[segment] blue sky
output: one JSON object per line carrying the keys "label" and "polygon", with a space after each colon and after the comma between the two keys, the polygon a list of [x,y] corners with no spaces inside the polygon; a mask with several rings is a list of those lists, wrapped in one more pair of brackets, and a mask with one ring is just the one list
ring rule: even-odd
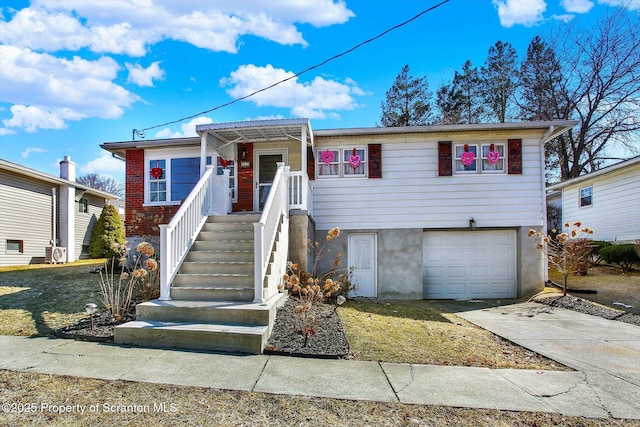
{"label": "blue sky", "polygon": [[0,158],[58,176],[58,162],[67,154],[77,163],[77,175],[96,173],[124,181],[124,164],[100,149],[101,142],[131,140],[133,129],[155,128],[145,132],[147,139],[195,135],[195,124],[253,119],[310,117],[313,129],[375,126],[380,120],[380,105],[403,65],[408,64],[412,76],[426,76],[433,92],[469,59],[476,66],[482,66],[490,46],[499,40],[513,44],[522,59],[531,39],[566,24],[590,25],[612,7],[624,7],[637,14],[640,9],[640,0],[451,0],[434,10],[347,55],[249,99],[171,126],[155,126],[206,111],[290,76],[346,50],[440,3],[440,0],[271,0],[267,1],[229,0],[44,0],[22,1],[5,0],[0,7]]}

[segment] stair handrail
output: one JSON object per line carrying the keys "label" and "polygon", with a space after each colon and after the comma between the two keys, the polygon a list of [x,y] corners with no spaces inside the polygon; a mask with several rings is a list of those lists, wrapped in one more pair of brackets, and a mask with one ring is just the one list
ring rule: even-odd
{"label": "stair handrail", "polygon": [[[289,166],[285,166],[283,162],[277,162],[278,167],[260,218],[258,222],[254,223],[254,303],[260,303],[264,302],[263,284],[267,274],[267,270],[271,253],[277,234],[279,225],[282,221],[283,217],[288,218],[289,207],[288,206],[288,184]],[[282,249],[288,252],[288,241],[283,243],[286,247]]]}
{"label": "stair handrail", "polygon": [[160,231],[160,300],[170,300],[170,285],[188,252],[207,219],[211,215],[227,215],[230,206],[229,197],[229,170],[225,168],[222,175],[216,175],[214,166],[208,165],[205,172],[180,207],[169,223],[159,225]]}

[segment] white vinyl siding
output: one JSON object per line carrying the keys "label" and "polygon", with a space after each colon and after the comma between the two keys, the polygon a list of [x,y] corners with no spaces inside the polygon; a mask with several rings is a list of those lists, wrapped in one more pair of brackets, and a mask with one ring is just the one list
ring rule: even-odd
{"label": "white vinyl siding", "polygon": [[[529,227],[542,225],[544,213],[540,137],[522,138],[522,159],[523,173],[519,175],[488,173],[476,173],[443,177],[438,175],[438,141],[448,137],[426,139],[422,136],[403,135],[397,142],[392,139],[371,138],[368,143],[382,143],[382,178],[353,180],[345,179],[317,179],[314,183],[314,217],[317,229],[329,229],[335,226],[347,229],[450,228],[468,227],[469,219],[473,216],[478,227]],[[315,142],[319,150],[339,147],[339,140],[318,137]],[[506,134],[500,137],[491,135],[488,140],[474,139],[477,144],[506,144],[507,139],[515,136]],[[454,144],[465,142],[454,140]]]}
{"label": "white vinyl siding", "polygon": [[[640,239],[640,163],[613,173],[603,175],[568,186],[563,189],[562,201],[563,213],[563,223],[581,221],[583,225],[594,229],[594,234],[590,237],[595,240],[615,241]],[[580,208],[580,189],[592,186],[592,206]]]}
{"label": "white vinyl siding", "polygon": [[[74,226],[75,236],[75,256],[79,259],[85,259],[89,258],[88,249],[93,231],[93,229],[101,213],[105,203],[104,199],[93,195],[84,194],[83,198],[87,201],[87,213],[77,212],[75,214],[75,222]],[[81,193],[82,192],[76,189],[76,194]]]}

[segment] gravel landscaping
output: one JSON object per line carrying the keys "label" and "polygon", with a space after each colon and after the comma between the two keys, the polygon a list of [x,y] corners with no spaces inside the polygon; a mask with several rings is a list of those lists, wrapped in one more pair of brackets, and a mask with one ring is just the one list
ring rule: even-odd
{"label": "gravel landscaping", "polygon": [[569,295],[565,296],[554,294],[543,294],[534,298],[533,301],[555,307],[568,309],[595,316],[601,317],[606,319],[619,321],[635,325],[640,327],[640,316],[620,310],[615,309],[598,304],[579,297]]}

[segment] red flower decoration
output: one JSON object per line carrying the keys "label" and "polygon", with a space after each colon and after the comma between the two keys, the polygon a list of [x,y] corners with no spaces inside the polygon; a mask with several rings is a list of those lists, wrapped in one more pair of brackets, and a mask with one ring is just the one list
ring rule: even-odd
{"label": "red flower decoration", "polygon": [[159,167],[155,167],[150,169],[150,174],[153,179],[159,179],[162,177],[163,173],[163,169]]}

